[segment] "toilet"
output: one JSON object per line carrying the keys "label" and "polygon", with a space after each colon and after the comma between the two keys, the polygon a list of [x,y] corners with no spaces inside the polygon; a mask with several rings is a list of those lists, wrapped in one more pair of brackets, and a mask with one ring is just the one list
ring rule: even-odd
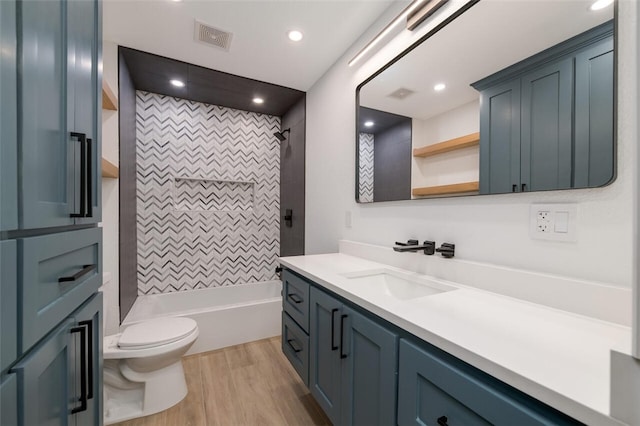
{"label": "toilet", "polygon": [[164,317],[131,324],[119,334],[104,337],[104,414],[105,425],[160,412],[180,402],[188,394],[181,358],[196,340],[199,333],[196,321],[189,318],[177,317]]}

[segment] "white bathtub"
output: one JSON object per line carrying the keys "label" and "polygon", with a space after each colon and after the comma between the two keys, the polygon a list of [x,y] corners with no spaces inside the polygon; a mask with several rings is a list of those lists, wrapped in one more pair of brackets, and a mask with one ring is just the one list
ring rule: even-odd
{"label": "white bathtub", "polygon": [[139,296],[123,322],[123,327],[136,322],[163,316],[179,316],[193,318],[198,324],[200,335],[187,354],[199,353],[270,337],[281,335],[281,317],[282,305],[280,281],[267,281],[269,282],[256,283],[145,296]]}

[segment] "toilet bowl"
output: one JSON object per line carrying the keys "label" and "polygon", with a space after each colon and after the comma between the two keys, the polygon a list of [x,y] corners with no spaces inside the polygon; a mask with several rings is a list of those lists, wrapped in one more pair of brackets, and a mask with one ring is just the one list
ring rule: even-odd
{"label": "toilet bowl", "polygon": [[163,411],[181,401],[188,394],[181,358],[195,341],[199,334],[197,323],[190,318],[176,317],[165,317],[141,322],[130,325],[121,333],[105,337],[103,346],[104,362],[104,378],[105,424],[110,424]]}

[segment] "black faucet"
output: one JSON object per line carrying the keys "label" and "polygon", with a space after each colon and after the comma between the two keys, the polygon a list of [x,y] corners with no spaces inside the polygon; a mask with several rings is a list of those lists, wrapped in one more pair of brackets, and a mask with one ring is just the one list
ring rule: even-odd
{"label": "black faucet", "polygon": [[441,247],[437,248],[436,251],[440,253],[441,253],[442,256],[446,258],[450,258],[454,257],[455,251],[455,244],[447,243],[442,243]]}
{"label": "black faucet", "polygon": [[435,241],[424,241],[423,245],[419,245],[419,241],[411,239],[406,243],[395,242],[396,246],[393,247],[393,250],[397,252],[414,252],[423,251],[425,255],[433,255],[435,252]]}

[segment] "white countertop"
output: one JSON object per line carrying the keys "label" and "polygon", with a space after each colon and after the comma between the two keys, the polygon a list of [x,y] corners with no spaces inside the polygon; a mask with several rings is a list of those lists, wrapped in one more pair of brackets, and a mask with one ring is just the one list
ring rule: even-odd
{"label": "white countertop", "polygon": [[342,274],[377,269],[402,270],[382,264],[343,254],[327,254],[280,258],[281,264],[307,277],[318,284],[493,376],[547,404],[587,424],[594,425],[618,425],[623,424],[609,416],[610,380],[610,348],[628,345],[632,335],[629,328],[449,282],[458,289],[424,297],[402,301],[368,292],[360,286],[356,287]]}

